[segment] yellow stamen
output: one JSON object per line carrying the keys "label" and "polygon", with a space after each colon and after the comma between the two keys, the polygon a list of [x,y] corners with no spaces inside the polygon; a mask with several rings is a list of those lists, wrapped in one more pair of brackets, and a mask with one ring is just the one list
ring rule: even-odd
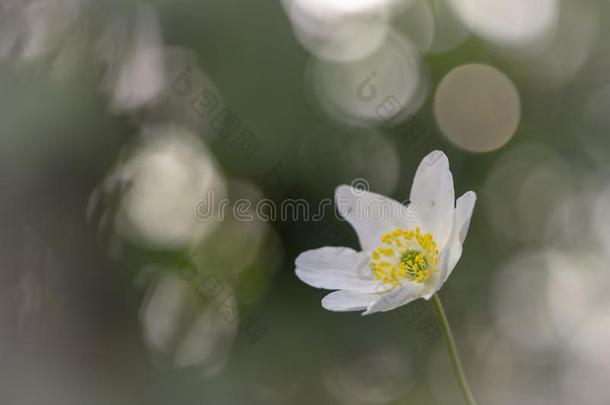
{"label": "yellow stamen", "polygon": [[420,283],[429,279],[431,273],[435,272],[439,254],[435,240],[430,233],[422,234],[418,227],[412,230],[398,228],[381,236],[381,245],[371,253],[371,259],[370,266],[375,278],[393,286],[399,285],[401,280],[405,279]]}

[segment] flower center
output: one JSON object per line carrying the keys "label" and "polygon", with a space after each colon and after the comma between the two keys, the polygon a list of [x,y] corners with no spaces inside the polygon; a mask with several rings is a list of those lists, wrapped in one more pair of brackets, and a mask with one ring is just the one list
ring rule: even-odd
{"label": "flower center", "polygon": [[382,245],[373,251],[371,255],[370,267],[376,279],[395,286],[400,285],[400,280],[405,279],[420,283],[429,279],[431,273],[435,272],[439,254],[436,243],[431,234],[421,234],[419,227],[412,230],[398,228],[391,232],[384,234],[381,238]]}

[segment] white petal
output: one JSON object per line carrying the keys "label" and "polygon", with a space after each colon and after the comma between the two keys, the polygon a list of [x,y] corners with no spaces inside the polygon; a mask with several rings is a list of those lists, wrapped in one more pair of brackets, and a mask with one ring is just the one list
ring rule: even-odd
{"label": "white petal", "polygon": [[461,256],[462,250],[462,246],[467,234],[476,200],[476,194],[472,190],[462,195],[456,202],[456,206],[452,236],[449,246],[450,251],[447,269],[443,282],[447,279],[453,270]]}
{"label": "white petal", "polygon": [[476,201],[476,194],[472,191],[468,191],[461,196],[456,202],[456,207],[454,219],[454,230],[462,243],[465,239],[468,231],[473,211]]}
{"label": "white petal", "polygon": [[355,230],[358,236],[362,250],[366,251],[376,249],[380,244],[380,239],[383,234],[398,228],[414,227],[415,218],[409,211],[408,207],[390,198],[374,193],[343,185],[337,188],[335,194],[336,205],[339,212],[350,224]]}
{"label": "white petal", "polygon": [[378,299],[371,305],[367,309],[362,315],[368,315],[377,312],[383,312],[391,310],[404,305],[418,298],[420,298],[425,290],[425,284],[409,282],[397,287],[390,291],[382,292],[377,294]]}
{"label": "white petal", "polygon": [[336,291],[329,294],[322,299],[322,306],[327,310],[340,312],[345,311],[357,311],[365,309],[379,298],[379,295],[375,293],[361,293],[343,290],[339,291]]}
{"label": "white petal", "polygon": [[314,287],[335,290],[350,290],[358,292],[373,292],[378,291],[380,282],[375,279],[369,265],[369,256],[362,252],[357,252],[351,248],[337,247],[324,247],[319,249],[306,251],[300,254],[295,261],[296,269],[296,275],[304,282]]}
{"label": "white petal", "polygon": [[451,233],[454,210],[454,187],[447,157],[443,152],[436,150],[427,155],[420,163],[414,178],[410,196],[412,211],[416,216],[423,233],[432,233],[441,250],[449,239]]}

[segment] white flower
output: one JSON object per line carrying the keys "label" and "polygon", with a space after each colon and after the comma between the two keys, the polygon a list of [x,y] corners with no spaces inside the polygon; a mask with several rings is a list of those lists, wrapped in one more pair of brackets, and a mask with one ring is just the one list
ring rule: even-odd
{"label": "white flower", "polygon": [[461,256],[463,242],[466,236],[476,199],[475,192],[469,191],[455,201],[453,181],[446,155],[440,151],[434,151],[422,160],[415,175],[408,205],[403,205],[389,198],[373,193],[343,185],[337,188],[335,197],[338,210],[356,231],[362,248],[360,252],[344,247],[326,247],[301,253],[295,261],[297,277],[313,287],[336,290],[322,299],[322,307],[334,311],[354,311],[365,310],[364,315],[394,309],[421,297],[429,299],[438,291],[447,279]]}

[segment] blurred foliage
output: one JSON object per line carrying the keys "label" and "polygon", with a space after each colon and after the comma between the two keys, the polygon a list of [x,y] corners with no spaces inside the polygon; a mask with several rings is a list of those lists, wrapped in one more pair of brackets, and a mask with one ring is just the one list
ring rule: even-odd
{"label": "blurred foliage", "polygon": [[[115,168],[145,125],[155,120],[142,111],[110,113],[108,96],[100,87],[109,68],[99,63],[96,40],[114,14],[133,13],[138,2],[109,1],[89,4],[72,36],[85,42],[71,69],[54,76],[56,50],[33,61],[6,58],[0,65],[0,187],[2,261],[0,320],[0,397],[3,403],[212,404],[427,404],[456,403],[458,393],[441,340],[432,339],[421,324],[432,312],[424,300],[393,312],[364,318],[355,313],[339,314],[324,311],[318,303],[324,294],[297,281],[292,264],[298,252],[326,245],[358,247],[350,226],[329,214],[320,222],[294,221],[256,224],[251,234],[240,224],[226,223],[200,245],[162,252],[134,246],[98,225],[106,205],[87,221],[87,207],[93,194]],[[579,304],[575,324],[555,323],[548,328],[564,340],[535,349],[519,347],[502,328],[549,322],[546,297],[552,285],[515,291],[509,280],[530,285],[531,273],[558,277],[546,261],[548,252],[561,252],[575,259],[575,274],[603,265],[584,264],[587,257],[607,258],[607,224],[605,216],[610,122],[604,120],[609,101],[596,93],[608,83],[610,54],[605,46],[610,15],[606,1],[587,1],[599,18],[600,36],[582,69],[559,86],[549,87],[527,75],[525,67],[473,35],[452,51],[422,57],[430,92],[415,116],[395,127],[353,128],[330,117],[312,91],[306,71],[313,58],[297,41],[283,7],[275,1],[217,0],[205,1],[154,1],[164,44],[192,51],[197,64],[219,92],[224,103],[261,144],[256,153],[246,157],[229,142],[209,141],[209,134],[196,131],[220,165],[228,184],[243,183],[278,203],[287,198],[302,198],[313,204],[332,196],[335,185],[372,174],[393,198],[405,200],[417,164],[426,153],[437,147],[449,154],[457,194],[474,189],[479,196],[462,259],[442,295],[480,402],[553,404],[580,398],[585,404],[600,404],[608,364],[582,367],[596,375],[589,397],[579,396],[584,388],[562,374],[570,364],[571,348],[588,337],[563,333],[574,325],[588,325],[601,307],[607,314],[608,300],[601,294],[594,306],[578,294],[585,284],[571,284],[561,305]],[[241,322],[224,369],[206,379],[197,367],[176,370],[164,363],[156,364],[144,342],[140,314],[147,292],[164,271],[178,271],[188,255],[200,273],[217,275],[229,284],[237,298],[266,328],[254,344]],[[451,69],[467,63],[486,63],[499,69],[512,79],[521,97],[521,118],[518,131],[505,147],[478,155],[457,148],[440,133],[433,114],[434,88]],[[513,263],[529,252],[543,256],[542,262]],[[594,284],[605,285],[610,275],[603,271],[590,276]],[[396,168],[383,152],[375,156],[376,148],[385,148],[398,157]],[[498,280],[507,280],[508,298],[496,292]],[[606,337],[610,330],[596,320],[595,334]],[[497,308],[516,308],[505,320]],[[374,165],[345,166],[375,158]],[[524,329],[522,334],[535,340],[537,331]],[[141,272],[150,266],[163,269],[160,273]],[[609,356],[606,339],[599,356]],[[425,139],[422,147],[414,147],[414,138]]]}

